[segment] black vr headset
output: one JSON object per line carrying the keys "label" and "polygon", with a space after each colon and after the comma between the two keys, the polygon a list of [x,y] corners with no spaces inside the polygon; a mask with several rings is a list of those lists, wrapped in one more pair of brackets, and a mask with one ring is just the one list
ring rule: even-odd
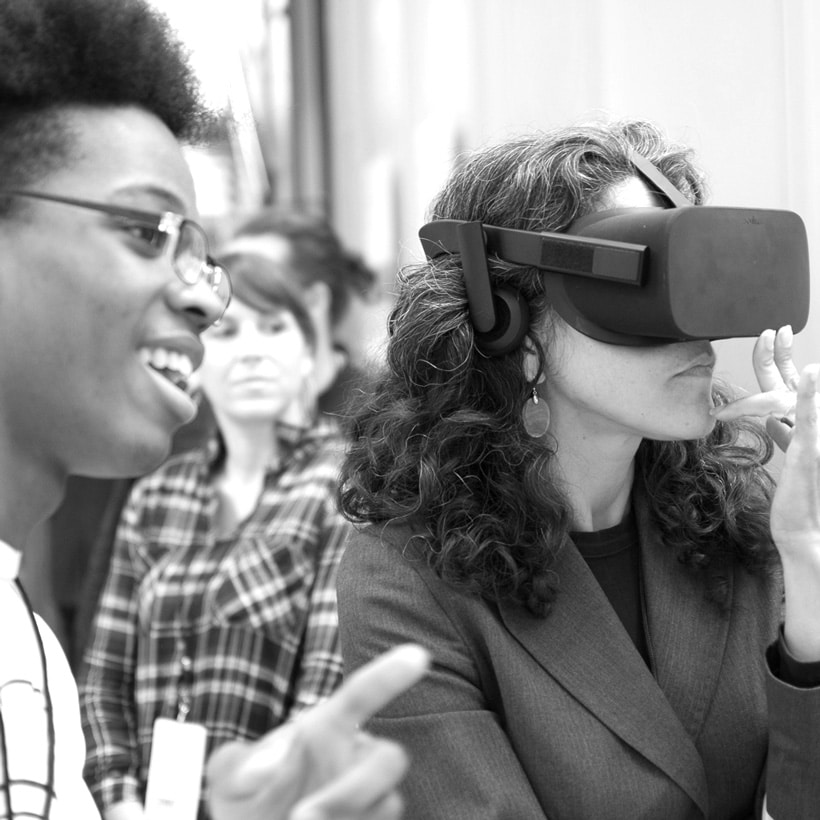
{"label": "black vr headset", "polygon": [[765,329],[790,324],[796,333],[807,323],[809,304],[809,267],[806,231],[800,216],[788,211],[692,205],[653,164],[639,155],[631,156],[636,170],[668,204],[668,208],[629,208],[604,211],[576,220],[565,233],[530,232],[455,220],[439,220],[424,225],[419,233],[427,259],[460,253],[471,318],[480,350],[489,355],[502,355],[517,348],[529,328],[527,303],[513,288],[491,288],[487,260],[489,254],[511,263],[543,269],[547,298],[560,316],[580,332],[603,342],[624,345],[648,345],[686,340],[757,336]]}

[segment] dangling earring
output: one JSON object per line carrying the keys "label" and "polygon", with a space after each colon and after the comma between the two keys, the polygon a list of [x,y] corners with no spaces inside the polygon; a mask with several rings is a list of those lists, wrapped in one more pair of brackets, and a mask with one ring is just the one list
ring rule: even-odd
{"label": "dangling earring", "polygon": [[546,401],[539,397],[535,386],[533,386],[531,396],[525,403],[522,414],[524,428],[528,435],[534,438],[540,438],[546,434],[550,423],[550,410]]}

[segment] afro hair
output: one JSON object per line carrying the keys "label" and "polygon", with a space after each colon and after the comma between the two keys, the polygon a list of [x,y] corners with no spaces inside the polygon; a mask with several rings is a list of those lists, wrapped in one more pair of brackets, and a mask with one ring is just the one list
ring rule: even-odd
{"label": "afro hair", "polygon": [[0,0],[0,170],[6,186],[23,183],[63,162],[70,152],[70,138],[60,122],[60,108],[73,105],[108,106],[139,106],[158,117],[179,140],[193,142],[206,137],[214,116],[205,106],[188,53],[166,17],[144,0]]}

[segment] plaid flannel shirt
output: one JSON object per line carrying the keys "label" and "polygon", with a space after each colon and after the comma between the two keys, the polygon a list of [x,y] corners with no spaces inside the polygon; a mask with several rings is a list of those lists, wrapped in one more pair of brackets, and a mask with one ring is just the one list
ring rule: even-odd
{"label": "plaid flannel shirt", "polygon": [[335,581],[348,525],[334,504],[343,444],[334,424],[325,420],[289,444],[280,468],[269,470],[257,507],[229,537],[216,537],[214,527],[217,500],[212,478],[219,448],[214,445],[174,457],[158,470],[135,484],[118,526],[108,578],[102,593],[80,683],[81,706],[87,749],[85,777],[100,807],[144,797],[153,723],[158,716],[177,718],[182,690],[190,692],[190,720],[208,727],[208,753],[227,739],[254,739],[329,695],[341,681],[342,665],[339,645]]}

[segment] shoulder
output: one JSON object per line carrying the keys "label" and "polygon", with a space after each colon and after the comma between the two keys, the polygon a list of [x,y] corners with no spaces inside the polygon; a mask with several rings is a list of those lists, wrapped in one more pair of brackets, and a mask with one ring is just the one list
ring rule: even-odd
{"label": "shoulder", "polygon": [[454,671],[468,681],[476,681],[484,674],[479,670],[487,665],[485,647],[490,643],[503,643],[506,632],[494,607],[478,595],[450,584],[438,576],[429,566],[419,533],[406,526],[366,526],[352,532],[342,559],[337,580],[337,592],[340,634],[346,672],[350,672],[393,646],[409,642],[419,643],[433,649],[439,666]]}
{"label": "shoulder", "polygon": [[280,439],[291,452],[291,457],[294,462],[306,465],[319,464],[331,464],[338,470],[345,452],[345,440],[338,423],[335,418],[325,415],[321,415],[313,426],[307,429],[284,428],[280,429]]}
{"label": "shoulder", "polygon": [[432,598],[444,604],[447,608],[482,605],[476,597],[447,583],[431,568],[427,559],[429,548],[427,539],[418,528],[405,524],[372,524],[359,527],[353,525],[348,534],[339,572],[339,595],[350,600],[386,596],[395,602],[404,597],[415,601]]}
{"label": "shoulder", "polygon": [[284,463],[283,469],[275,474],[276,491],[281,494],[297,497],[312,498],[326,506],[328,514],[336,514],[336,492],[338,487],[345,448],[344,441],[336,425],[322,421],[309,430],[291,431],[293,436],[290,440],[281,437],[287,447],[282,454]]}
{"label": "shoulder", "polygon": [[415,566],[426,565],[427,540],[420,530],[409,524],[400,524],[385,523],[353,526],[348,537],[348,553],[350,561],[376,561],[381,560],[388,563],[400,562]]}

